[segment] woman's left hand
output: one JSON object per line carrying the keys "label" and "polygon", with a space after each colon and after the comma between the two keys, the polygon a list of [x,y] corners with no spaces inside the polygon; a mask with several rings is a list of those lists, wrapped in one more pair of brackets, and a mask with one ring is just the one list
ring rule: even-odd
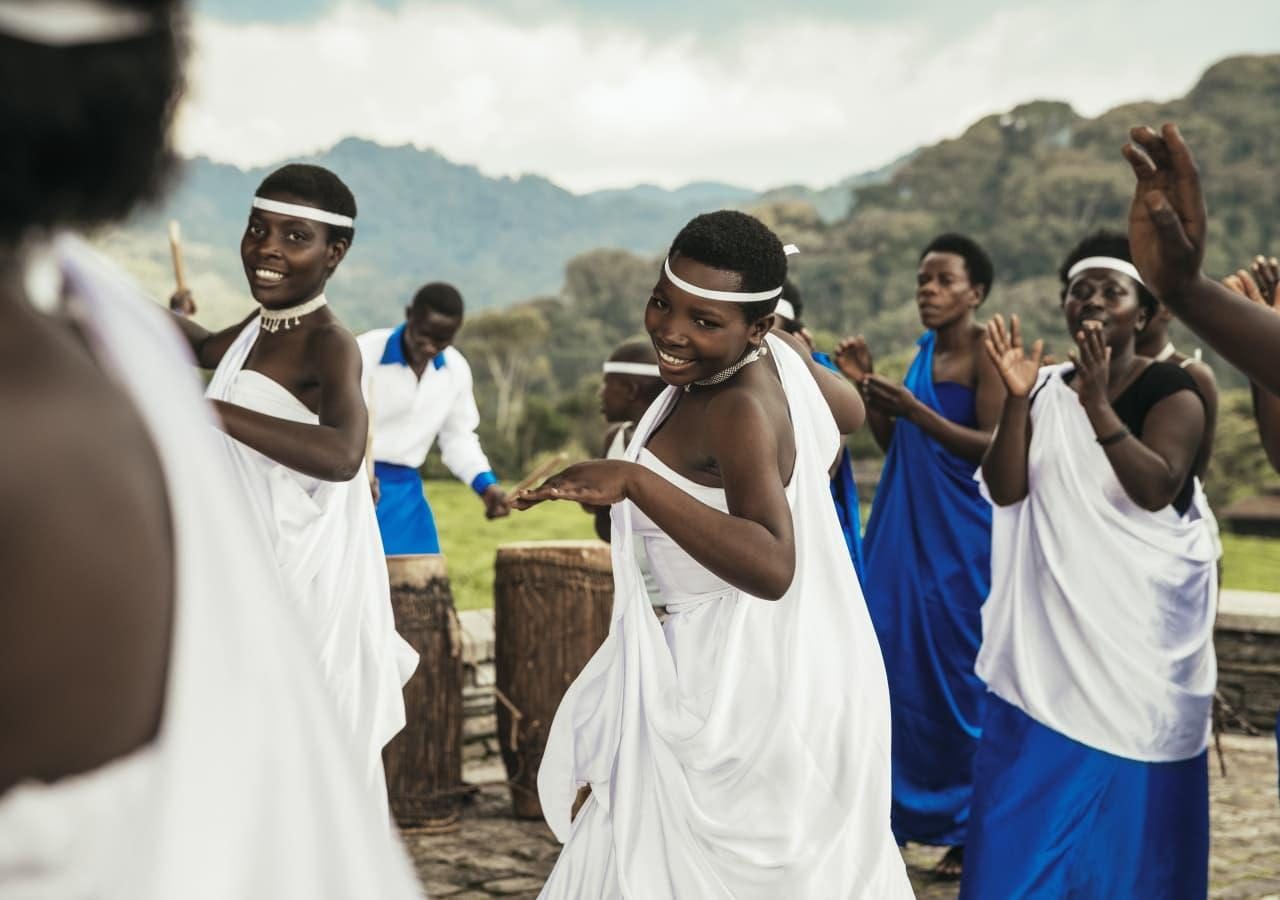
{"label": "woman's left hand", "polygon": [[1094,321],[1085,322],[1075,336],[1077,350],[1070,353],[1069,357],[1076,367],[1079,390],[1079,399],[1082,406],[1090,407],[1108,404],[1109,368],[1112,349],[1105,344],[1101,324]]}
{"label": "woman's left hand", "polygon": [[594,507],[607,507],[627,499],[629,480],[635,463],[619,460],[596,460],[577,464],[566,469],[546,481],[537,488],[520,491],[511,497],[512,506],[518,510],[526,510],[542,502],[550,500],[568,500]]}

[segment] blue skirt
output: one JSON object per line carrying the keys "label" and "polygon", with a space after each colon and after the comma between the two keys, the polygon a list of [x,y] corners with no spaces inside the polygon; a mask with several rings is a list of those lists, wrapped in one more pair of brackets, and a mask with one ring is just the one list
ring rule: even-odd
{"label": "blue skirt", "polygon": [[439,540],[432,512],[424,496],[422,480],[417,470],[409,467],[375,461],[375,474],[379,481],[380,497],[376,507],[377,518],[386,555],[438,554],[440,550]]}
{"label": "blue skirt", "polygon": [[991,693],[987,698],[982,737],[974,761],[974,788],[960,895],[961,900],[1003,900],[1007,898],[1205,900],[1208,888],[1209,822],[1207,751],[1191,759],[1165,763],[1147,763],[1115,756],[1077,742],[1043,725]]}

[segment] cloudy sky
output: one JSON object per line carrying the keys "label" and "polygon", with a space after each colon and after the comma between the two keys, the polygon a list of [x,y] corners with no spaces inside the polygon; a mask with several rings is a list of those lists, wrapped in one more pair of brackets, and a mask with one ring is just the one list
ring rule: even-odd
{"label": "cloudy sky", "polygon": [[178,126],[182,150],[249,167],[324,148],[349,135],[431,148],[491,175],[542,174],[575,191],[650,183],[673,187],[694,180],[713,179],[759,188],[798,182],[820,187],[884,163],[917,146],[959,133],[976,118],[1034,98],[1062,99],[1089,116],[1131,99],[1168,99],[1186,92],[1206,66],[1228,54],[1280,52],[1279,0],[761,0],[296,0],[196,0],[191,90]]}

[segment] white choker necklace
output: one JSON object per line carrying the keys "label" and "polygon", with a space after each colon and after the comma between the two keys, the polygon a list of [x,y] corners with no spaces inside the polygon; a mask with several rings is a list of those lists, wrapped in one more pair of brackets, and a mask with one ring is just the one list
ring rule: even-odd
{"label": "white choker necklace", "polygon": [[1173,343],[1170,341],[1162,348],[1154,358],[1155,361],[1165,361],[1172,357],[1176,351]]}
{"label": "white choker necklace", "polygon": [[729,379],[746,366],[767,355],[768,351],[766,346],[762,345],[749,351],[736,363],[724,370],[706,379],[693,382],[684,386],[685,392],[691,392],[693,386],[707,387],[717,385]]}
{"label": "white choker necklace", "polygon": [[275,333],[281,329],[289,330],[295,325],[300,324],[301,317],[309,314],[328,304],[324,293],[304,303],[285,309],[274,310],[263,307],[260,313],[262,329],[270,333]]}

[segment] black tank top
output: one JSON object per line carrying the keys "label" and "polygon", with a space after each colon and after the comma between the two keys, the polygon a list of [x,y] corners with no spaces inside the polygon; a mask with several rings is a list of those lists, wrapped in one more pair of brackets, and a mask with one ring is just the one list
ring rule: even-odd
{"label": "black tank top", "polygon": [[[1111,404],[1117,415],[1135,436],[1141,440],[1145,418],[1150,410],[1163,399],[1182,390],[1190,390],[1203,402],[1203,398],[1193,378],[1186,370],[1175,363],[1164,361],[1156,361],[1147,366],[1138,376]],[[1172,505],[1179,514],[1185,514],[1189,508],[1194,495],[1194,464]],[[1075,374],[1074,370],[1063,377],[1069,384]],[[1198,457],[1203,447],[1196,452]]]}

